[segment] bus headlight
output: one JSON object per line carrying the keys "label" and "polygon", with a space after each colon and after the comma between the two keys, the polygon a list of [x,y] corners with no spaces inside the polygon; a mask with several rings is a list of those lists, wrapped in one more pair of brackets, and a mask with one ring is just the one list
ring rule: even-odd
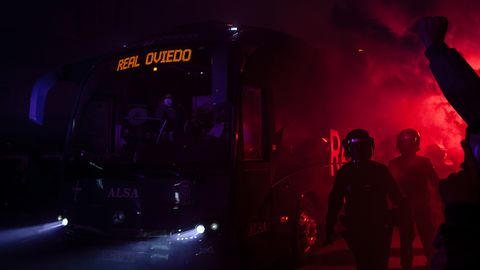
{"label": "bus headlight", "polygon": [[67,218],[63,218],[61,221],[61,223],[63,226],[67,226],[69,222]]}
{"label": "bus headlight", "polygon": [[69,220],[61,215],[60,214],[57,218],[57,221],[60,222],[61,225],[63,226],[67,226],[69,222]]}
{"label": "bus headlight", "polygon": [[205,232],[205,228],[204,226],[200,224],[201,225],[197,225],[196,228],[196,232],[199,234],[203,234]]}
{"label": "bus headlight", "polygon": [[214,222],[214,224],[213,222],[210,226],[211,230],[215,231],[218,230],[219,226],[218,224]]}

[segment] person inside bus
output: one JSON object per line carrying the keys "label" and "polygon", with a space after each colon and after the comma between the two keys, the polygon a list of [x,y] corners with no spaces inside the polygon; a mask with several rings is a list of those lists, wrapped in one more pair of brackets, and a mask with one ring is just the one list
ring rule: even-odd
{"label": "person inside bus", "polygon": [[433,242],[435,231],[432,214],[431,197],[429,190],[430,185],[437,187],[439,179],[430,160],[426,157],[418,156],[417,153],[420,149],[420,135],[415,129],[409,128],[401,131],[397,136],[397,149],[401,155],[390,161],[388,166],[391,172],[398,184],[411,209],[412,218],[398,218],[398,222],[400,237],[400,253],[402,269],[412,269],[413,261],[413,243],[415,236],[415,227],[417,228],[423,247],[424,254],[427,259],[428,266],[434,251]]}
{"label": "person inside bus", "polygon": [[160,119],[160,126],[158,132],[157,130],[156,143],[158,144],[160,140],[173,141],[174,132],[177,128],[177,113],[173,106],[173,98],[171,94],[167,94],[161,99],[160,99],[155,110],[154,114],[155,118]]}
{"label": "person inside bus", "polygon": [[365,129],[356,129],[349,132],[342,144],[345,150],[345,155],[349,162],[341,167],[336,176],[328,200],[328,209],[326,217],[326,238],[327,244],[332,244],[335,235],[334,228],[339,214],[345,203],[345,214],[340,220],[345,229],[343,236],[348,246],[355,258],[357,269],[362,270],[387,270],[391,238],[391,233],[389,201],[400,209],[406,211],[406,203],[393,177],[385,165],[371,160],[374,150],[374,140]]}

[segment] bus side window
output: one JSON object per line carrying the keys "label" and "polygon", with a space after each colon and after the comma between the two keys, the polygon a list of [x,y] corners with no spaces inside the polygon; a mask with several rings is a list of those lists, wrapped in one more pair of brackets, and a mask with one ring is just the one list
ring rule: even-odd
{"label": "bus side window", "polygon": [[242,108],[243,132],[244,160],[264,160],[263,145],[263,128],[262,105],[262,92],[260,88],[248,86],[243,88],[242,95]]}

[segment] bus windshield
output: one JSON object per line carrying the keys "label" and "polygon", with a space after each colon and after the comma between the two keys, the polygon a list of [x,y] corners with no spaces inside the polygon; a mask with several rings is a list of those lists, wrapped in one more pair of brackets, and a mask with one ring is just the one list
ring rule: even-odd
{"label": "bus windshield", "polygon": [[[78,125],[76,142],[83,155],[90,155],[89,159],[116,160],[123,163],[156,164],[208,163],[217,164],[227,160],[228,144],[229,112],[225,93],[212,92],[211,57],[207,49],[201,47],[194,49],[151,50],[136,54],[119,57],[102,67],[87,86],[89,94],[77,117]],[[165,51],[165,57],[161,56]]]}

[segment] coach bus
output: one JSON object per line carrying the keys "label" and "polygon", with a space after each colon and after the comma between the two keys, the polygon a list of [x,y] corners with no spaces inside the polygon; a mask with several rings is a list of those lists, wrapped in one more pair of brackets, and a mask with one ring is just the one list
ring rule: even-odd
{"label": "coach bus", "polygon": [[76,238],[111,240],[142,243],[140,250],[119,250],[109,259],[135,260],[141,257],[156,261],[191,263],[202,256],[213,257],[235,254],[249,263],[266,266],[282,258],[290,258],[297,263],[304,261],[323,240],[326,200],[337,165],[341,162],[340,137],[334,126],[333,114],[327,111],[328,94],[325,86],[329,81],[321,66],[321,60],[317,51],[296,38],[275,31],[222,24],[209,24],[182,28],[126,46],[119,52],[79,65],[68,65],[39,79],[32,92],[30,120],[42,124],[48,91],[59,81],[79,82],[80,91],[68,129],[64,167],[65,189],[60,219],[68,219],[66,234]]}

